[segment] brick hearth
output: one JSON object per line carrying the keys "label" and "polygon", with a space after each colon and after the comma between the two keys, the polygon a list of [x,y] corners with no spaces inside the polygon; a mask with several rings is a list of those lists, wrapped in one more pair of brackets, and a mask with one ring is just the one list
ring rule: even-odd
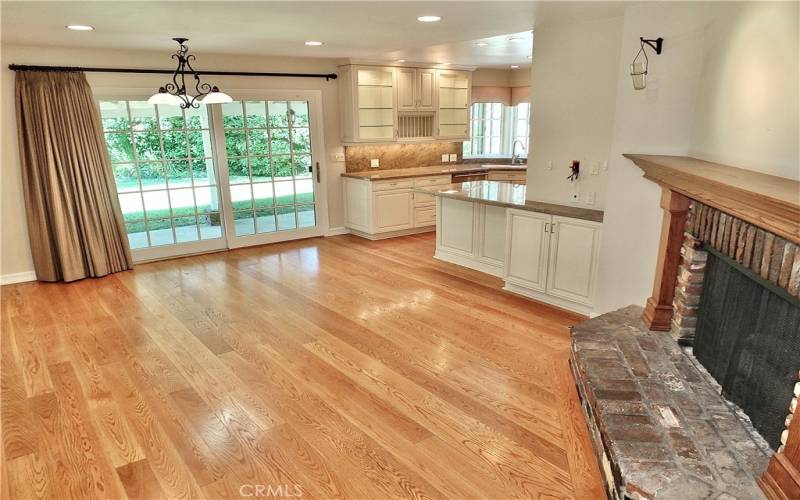
{"label": "brick hearth", "polygon": [[642,320],[642,307],[630,306],[584,322],[572,328],[573,346],[571,362],[595,446],[608,486],[610,498],[696,499],[707,498],[764,498],[755,480],[764,472],[772,451],[753,429],[746,417],[722,398],[718,385],[692,357],[686,355],[671,336],[649,331]]}

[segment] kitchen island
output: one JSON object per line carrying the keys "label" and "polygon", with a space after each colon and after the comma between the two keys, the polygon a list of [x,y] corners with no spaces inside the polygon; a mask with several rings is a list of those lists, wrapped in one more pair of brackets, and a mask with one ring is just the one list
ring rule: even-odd
{"label": "kitchen island", "polygon": [[603,215],[603,211],[526,199],[526,185],[489,181],[477,181],[439,186],[413,188],[413,193],[436,198],[436,245],[435,258],[474,269],[503,278],[506,290],[587,315],[591,311],[594,299]]}

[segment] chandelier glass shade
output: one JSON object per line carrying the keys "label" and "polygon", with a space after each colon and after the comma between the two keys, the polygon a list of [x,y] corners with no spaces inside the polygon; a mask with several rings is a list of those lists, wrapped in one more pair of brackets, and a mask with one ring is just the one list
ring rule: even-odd
{"label": "chandelier glass shade", "polygon": [[[202,104],[212,104],[232,102],[232,97],[220,91],[218,87],[200,81],[200,76],[190,63],[195,60],[195,56],[188,53],[188,48],[185,43],[189,40],[185,38],[173,38],[179,45],[178,51],[171,57],[177,61],[177,67],[172,76],[172,80],[159,88],[158,92],[148,99],[148,103],[178,106],[182,108],[197,108]],[[187,87],[187,74],[189,82]]]}

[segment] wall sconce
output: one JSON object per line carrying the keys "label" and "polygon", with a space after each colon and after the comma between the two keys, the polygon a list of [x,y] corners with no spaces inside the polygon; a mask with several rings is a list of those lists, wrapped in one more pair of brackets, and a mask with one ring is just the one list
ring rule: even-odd
{"label": "wall sconce", "polygon": [[646,76],[648,72],[648,66],[649,62],[644,45],[651,47],[657,55],[662,53],[663,38],[651,39],[645,39],[640,36],[640,49],[636,55],[631,65],[630,74],[632,78],[633,84],[635,90],[640,90],[646,88]]}

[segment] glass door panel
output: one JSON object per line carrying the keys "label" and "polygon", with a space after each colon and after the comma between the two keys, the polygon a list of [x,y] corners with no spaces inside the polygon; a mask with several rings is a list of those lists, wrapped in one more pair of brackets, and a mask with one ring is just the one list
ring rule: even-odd
{"label": "glass door panel", "polygon": [[103,126],[129,242],[135,260],[146,260],[222,248],[226,245],[221,227],[220,204],[208,109],[205,105],[197,109],[183,110],[177,106],[151,105],[144,101],[103,100],[99,103]]}
{"label": "glass door panel", "polygon": [[228,187],[232,216],[234,246],[239,246],[321,234],[317,215],[319,208],[316,191],[319,182],[313,173],[314,153],[310,101],[286,99],[240,100],[221,106],[220,120],[223,125],[222,139],[226,156]]}

